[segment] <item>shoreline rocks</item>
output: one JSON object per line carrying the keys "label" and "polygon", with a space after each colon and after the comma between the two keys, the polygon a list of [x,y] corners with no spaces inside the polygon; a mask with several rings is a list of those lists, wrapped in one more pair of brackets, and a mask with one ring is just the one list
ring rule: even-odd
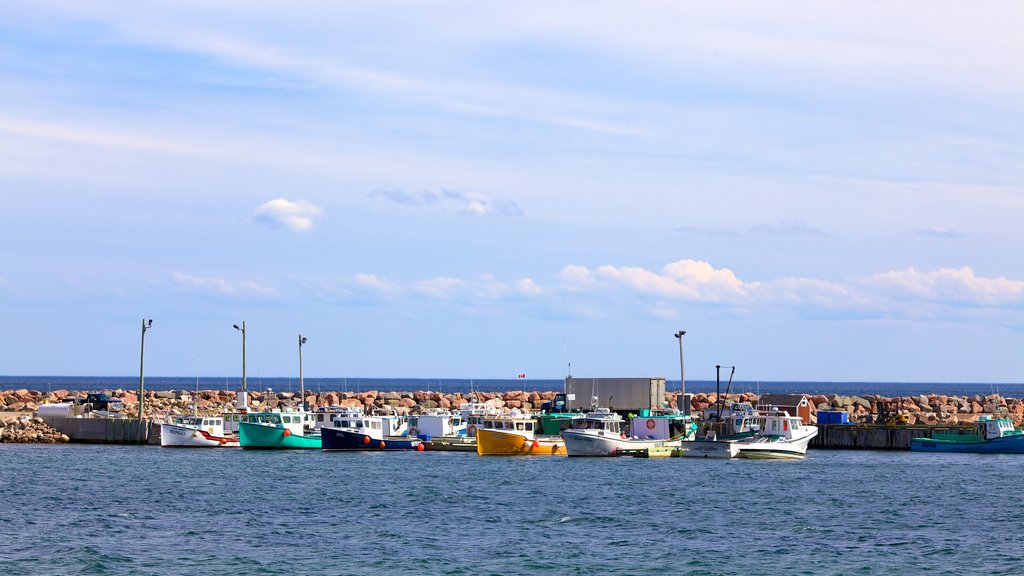
{"label": "shoreline rocks", "polygon": [[0,443],[65,443],[71,441],[67,436],[58,432],[46,424],[41,417],[26,415],[21,416],[0,418]]}

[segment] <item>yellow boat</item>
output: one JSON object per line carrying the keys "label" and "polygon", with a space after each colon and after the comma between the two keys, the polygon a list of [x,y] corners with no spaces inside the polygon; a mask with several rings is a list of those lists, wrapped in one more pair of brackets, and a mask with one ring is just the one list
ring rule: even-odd
{"label": "yellow boat", "polygon": [[491,417],[484,419],[483,427],[476,431],[478,455],[505,455],[509,456],[528,455],[550,455],[567,456],[565,442],[558,436],[535,436],[536,422],[533,418],[519,415],[509,415],[507,416]]}

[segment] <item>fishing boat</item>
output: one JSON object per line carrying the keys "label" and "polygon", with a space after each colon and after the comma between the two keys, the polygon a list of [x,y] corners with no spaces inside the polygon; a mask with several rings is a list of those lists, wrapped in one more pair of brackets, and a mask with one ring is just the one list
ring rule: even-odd
{"label": "fishing boat", "polygon": [[181,416],[176,418],[171,422],[161,424],[160,440],[162,447],[239,447],[239,436],[226,434],[224,430],[224,416]]}
{"label": "fishing boat", "polygon": [[739,449],[738,457],[755,459],[804,459],[809,442],[819,433],[816,426],[804,424],[800,417],[792,416],[785,412],[771,407],[768,412],[754,417],[755,426],[759,431],[751,437],[734,441]]}
{"label": "fishing boat", "polygon": [[506,415],[485,418],[483,427],[476,432],[478,455],[559,455],[563,456],[567,454],[564,441],[560,436],[542,435],[536,433],[538,429],[537,421],[531,416],[514,411]]}
{"label": "fishing boat", "polygon": [[750,403],[733,402],[707,408],[702,415],[704,423],[696,433],[681,444],[674,454],[681,457],[706,458],[734,458],[740,456],[740,445],[736,442],[756,436],[760,430],[761,422],[756,418],[760,415]]}
{"label": "fishing boat", "polygon": [[423,450],[422,442],[418,437],[408,435],[407,420],[404,416],[388,415],[354,415],[334,420],[333,426],[321,426],[320,431],[323,439],[322,446],[324,451],[347,450],[371,451],[388,450]]}
{"label": "fishing boat", "polygon": [[303,411],[274,411],[272,412],[255,412],[244,415],[238,423],[240,446],[245,449],[319,449],[323,446],[320,432],[312,432],[313,414]]}
{"label": "fishing boat", "polygon": [[562,432],[561,436],[565,442],[566,449],[568,456],[614,456],[623,451],[637,451],[676,446],[680,443],[679,438],[671,439],[662,438],[658,439],[628,437],[623,432],[624,418],[606,408],[595,408],[573,422],[573,428]]}
{"label": "fishing boat", "polygon": [[719,440],[715,432],[711,431],[707,435],[695,438],[685,442],[681,442],[674,454],[680,457],[709,458],[718,458],[725,459],[734,458],[738,456],[740,452],[740,446],[736,440]]}
{"label": "fishing boat", "polygon": [[[422,414],[409,417],[409,435],[417,437],[422,440],[425,450],[476,452],[476,437],[469,435],[469,424],[462,412],[453,412],[445,410],[434,409]],[[479,421],[482,424],[482,414]]]}
{"label": "fishing boat", "polygon": [[932,438],[912,438],[910,447],[912,451],[927,452],[975,453],[1000,453],[1015,454],[1024,453],[1024,431],[1015,428],[1009,419],[986,416],[980,416],[973,429],[966,433],[933,433]]}

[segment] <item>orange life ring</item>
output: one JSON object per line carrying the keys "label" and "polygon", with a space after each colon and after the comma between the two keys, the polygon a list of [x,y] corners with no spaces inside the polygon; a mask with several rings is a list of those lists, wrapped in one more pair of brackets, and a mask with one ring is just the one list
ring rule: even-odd
{"label": "orange life ring", "polygon": [[655,420],[651,419],[648,419],[646,425],[647,429],[652,430],[654,429],[656,425]]}
{"label": "orange life ring", "polygon": [[473,434],[477,431],[478,427],[474,424],[470,424],[467,429],[467,433],[469,434]]}

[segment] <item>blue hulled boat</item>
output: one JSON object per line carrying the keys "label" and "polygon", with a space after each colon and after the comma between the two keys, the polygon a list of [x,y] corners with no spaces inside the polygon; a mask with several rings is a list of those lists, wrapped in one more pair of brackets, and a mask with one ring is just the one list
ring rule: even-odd
{"label": "blue hulled boat", "polygon": [[322,445],[323,451],[338,450],[355,450],[370,451],[393,450],[423,450],[422,442],[418,437],[402,436],[388,436],[372,435],[370,431],[366,431],[334,427],[321,427]]}
{"label": "blue hulled boat", "polygon": [[933,434],[933,438],[912,438],[910,450],[924,452],[973,453],[1017,453],[1024,454],[1024,431],[1015,428],[1009,419],[999,419],[983,416],[976,422],[976,428],[969,433],[963,434]]}

